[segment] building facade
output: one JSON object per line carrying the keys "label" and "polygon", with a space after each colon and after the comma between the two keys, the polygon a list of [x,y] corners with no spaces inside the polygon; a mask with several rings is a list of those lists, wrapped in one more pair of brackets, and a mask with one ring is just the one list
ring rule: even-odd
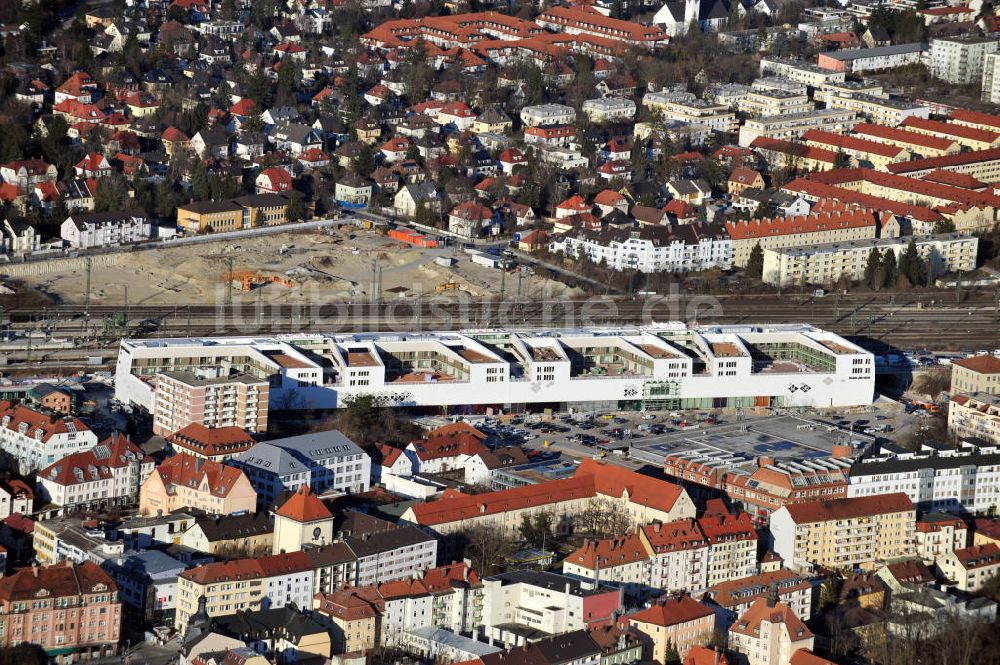
{"label": "building facade", "polygon": [[18,460],[18,471],[25,475],[47,466],[68,455],[89,449],[98,444],[96,435],[79,419],[50,416],[11,402],[3,401],[0,405],[0,448]]}
{"label": "building facade", "polygon": [[103,441],[92,449],[71,454],[39,471],[37,481],[43,500],[60,506],[63,511],[90,510],[108,506],[119,506],[132,504],[137,501],[140,487],[153,470],[155,461],[124,435],[118,434]]}

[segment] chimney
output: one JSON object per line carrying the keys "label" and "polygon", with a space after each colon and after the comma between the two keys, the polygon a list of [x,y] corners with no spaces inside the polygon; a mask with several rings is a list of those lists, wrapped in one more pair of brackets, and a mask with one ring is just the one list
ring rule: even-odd
{"label": "chimney", "polygon": [[843,444],[835,444],[831,446],[831,456],[836,459],[839,458],[850,458],[852,451],[851,446]]}
{"label": "chimney", "polygon": [[767,598],[767,606],[772,608],[775,607],[778,601],[778,587],[776,582],[773,582],[770,586]]}
{"label": "chimney", "polygon": [[766,456],[762,456],[757,458],[757,464],[759,468],[762,468],[769,465],[774,465],[775,461],[773,457]]}

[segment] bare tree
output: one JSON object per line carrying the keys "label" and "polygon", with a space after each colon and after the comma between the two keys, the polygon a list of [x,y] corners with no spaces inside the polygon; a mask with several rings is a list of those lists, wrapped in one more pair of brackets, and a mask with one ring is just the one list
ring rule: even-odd
{"label": "bare tree", "polygon": [[587,535],[599,538],[606,538],[622,536],[629,531],[633,525],[633,520],[622,504],[612,500],[602,498],[591,500],[575,520],[576,530]]}

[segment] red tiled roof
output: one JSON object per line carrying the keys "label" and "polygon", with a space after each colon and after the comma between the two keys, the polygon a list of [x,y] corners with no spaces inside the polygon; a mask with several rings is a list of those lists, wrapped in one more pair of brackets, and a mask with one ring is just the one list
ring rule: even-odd
{"label": "red tiled roof", "polygon": [[181,452],[161,462],[154,472],[159,475],[169,493],[172,486],[185,486],[191,488],[198,488],[204,480],[207,484],[209,492],[214,496],[226,497],[233,487],[244,474],[240,469],[217,462],[196,457],[185,452]]}
{"label": "red tiled roof", "polygon": [[912,559],[889,564],[887,566],[888,571],[898,582],[907,582],[920,584],[930,582],[935,580],[935,576],[922,561],[916,559]]}
{"label": "red tiled roof", "polygon": [[992,127],[1000,132],[1000,116],[963,109],[954,109],[951,114],[952,120],[977,125]]}
{"label": "red tiled roof", "polygon": [[256,444],[256,440],[240,427],[233,426],[210,428],[200,423],[192,423],[167,436],[166,440],[176,448],[200,453],[208,457],[213,457],[225,454],[234,454],[245,451]]}
{"label": "red tiled roof", "polygon": [[789,192],[802,194],[819,199],[826,198],[862,206],[868,208],[884,210],[909,218],[925,222],[932,223],[943,219],[941,214],[929,208],[870,195],[806,178],[798,178],[785,185],[783,189]]}
{"label": "red tiled roof", "polygon": [[937,169],[921,177],[921,179],[941,184],[973,190],[984,189],[987,185],[968,174],[941,169]]}
{"label": "red tiled roof", "polygon": [[161,136],[161,140],[168,142],[185,142],[190,141],[190,137],[176,127],[171,126],[164,130]]}
{"label": "red tiled roof", "polygon": [[955,360],[951,363],[978,373],[987,374],[995,374],[1000,373],[1000,358],[990,354],[986,354]]}
{"label": "red tiled roof", "polygon": [[789,660],[789,665],[838,665],[833,661],[816,655],[807,649],[798,649]]}
{"label": "red tiled roof", "polygon": [[972,546],[953,551],[955,556],[961,566],[966,569],[974,569],[1000,565],[1000,546],[994,543],[987,543],[987,544]]}
{"label": "red tiled roof", "polygon": [[117,592],[117,585],[113,578],[98,565],[89,561],[79,564],[67,560],[48,566],[23,568],[0,579],[0,601],[8,602],[26,600],[35,600],[42,589],[48,591],[51,597],[59,598],[102,593]]}
{"label": "red tiled roof", "polygon": [[757,599],[737,620],[729,630],[759,638],[761,623],[766,621],[772,624],[781,623],[785,624],[792,641],[795,642],[812,638],[813,634],[786,603],[779,602],[771,607],[766,599]]}
{"label": "red tiled roof", "polygon": [[880,139],[884,139],[937,150],[948,150],[955,144],[954,140],[924,134],[896,127],[890,127],[869,123],[859,123],[852,129],[852,133],[870,136]]}
{"label": "red tiled roof", "polygon": [[813,129],[809,129],[801,139],[806,142],[814,142],[844,150],[852,150],[860,152],[866,152],[889,158],[895,158],[906,149],[893,145],[864,139],[849,135]]}
{"label": "red tiled roof", "polygon": [[908,511],[914,513],[914,506],[907,494],[900,492],[891,494],[835,499],[786,505],[783,509],[788,511],[794,523],[799,524],[851,518]]}
{"label": "red tiled roof", "polygon": [[1000,132],[989,131],[969,126],[909,116],[900,124],[904,128],[931,132],[947,136],[951,136],[989,143],[996,141],[1000,136]]}
{"label": "red tiled roof", "polygon": [[671,510],[683,492],[678,485],[647,476],[604,461],[585,458],[576,469],[575,477],[592,476],[595,480],[596,491],[602,495],[620,498],[627,494],[630,502],[667,512]]}
{"label": "red tiled roof", "polygon": [[637,532],[631,533],[621,538],[594,540],[588,540],[579,548],[568,555],[564,561],[590,570],[604,569],[650,559],[649,554]]}
{"label": "red tiled roof", "polygon": [[730,665],[728,659],[725,654],[701,645],[695,645],[690,648],[686,657],[683,662],[683,665]]}
{"label": "red tiled roof", "polygon": [[119,434],[103,441],[94,448],[69,455],[39,471],[38,478],[66,486],[102,481],[113,477],[113,469],[126,467],[135,462],[153,465],[153,460],[140,447],[129,441],[125,435]]}
{"label": "red tiled roof", "polygon": [[732,240],[738,240],[786,235],[813,233],[839,229],[861,228],[870,227],[876,228],[881,220],[874,210],[863,208],[853,208],[840,204],[840,210],[787,217],[781,217],[735,221],[726,223],[727,230]]}
{"label": "red tiled roof", "polygon": [[[55,434],[64,434],[68,432],[70,423],[74,428],[76,432],[89,432],[87,425],[77,418],[66,418],[47,415],[33,410],[27,407],[13,404],[8,401],[0,401],[0,418],[7,420],[4,427],[14,432],[18,432],[23,423],[26,427],[25,435],[46,442]],[[41,430],[40,438],[35,434]]]}
{"label": "red tiled roof", "polygon": [[332,519],[332,514],[322,501],[312,492],[308,485],[302,485],[274,514],[303,523]]}
{"label": "red tiled roof", "polygon": [[887,169],[890,173],[903,174],[913,171],[931,169],[943,169],[949,167],[966,165],[995,160],[1000,160],[1000,148],[990,148],[984,150],[967,152],[895,163],[888,165]]}
{"label": "red tiled roof", "polygon": [[786,154],[790,154],[798,157],[832,164],[836,162],[837,154],[832,151],[782,139],[760,136],[753,140],[749,147],[758,150],[764,150]]}
{"label": "red tiled roof", "polygon": [[631,621],[641,622],[663,627],[674,626],[694,621],[714,615],[713,609],[694,600],[689,596],[682,596],[678,598],[669,598],[663,602],[643,610],[626,616]]}

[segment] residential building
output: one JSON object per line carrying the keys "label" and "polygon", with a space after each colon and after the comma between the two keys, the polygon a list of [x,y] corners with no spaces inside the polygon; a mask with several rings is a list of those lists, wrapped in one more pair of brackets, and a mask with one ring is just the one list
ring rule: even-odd
{"label": "residential building", "polygon": [[137,501],[140,487],[154,469],[154,460],[123,434],[115,434],[89,450],[70,454],[38,472],[37,483],[42,500],[59,506],[62,511],[91,510],[112,506],[130,505]]}
{"label": "residential building", "polygon": [[776,171],[783,169],[802,169],[810,172],[831,170],[837,166],[837,154],[822,148],[818,148],[795,141],[760,136],[754,139],[748,146],[760,155],[769,168]]}
{"label": "residential building", "polygon": [[570,7],[554,6],[535,17],[534,21],[541,27],[572,36],[581,35],[633,45],[648,49],[667,44],[669,35],[657,25],[649,26],[634,22],[608,17],[592,8],[574,6]]}
{"label": "residential building", "polygon": [[6,217],[0,230],[0,251],[6,254],[14,256],[24,256],[41,251],[41,236],[37,232],[34,226],[26,219],[22,217]]}
{"label": "residential building", "polygon": [[[12,479],[7,481],[0,482],[0,522],[13,514],[29,515],[34,513],[35,499],[34,492],[24,480]],[[0,565],[0,570],[5,569]]]}
{"label": "residential building", "polygon": [[723,226],[717,224],[696,223],[675,226],[659,225],[643,225],[636,227],[610,227],[599,229],[576,227],[550,238],[549,251],[570,256],[584,256],[594,263],[605,262],[609,267],[619,270],[639,270],[645,273],[695,271],[716,267],[727,270],[731,264],[731,242]]}
{"label": "residential building", "polygon": [[770,74],[787,78],[806,85],[812,88],[818,88],[827,83],[844,82],[846,71],[836,71],[828,69],[800,60],[775,57],[765,57],[760,60],[760,72],[762,76]]}
{"label": "residential building", "polygon": [[201,605],[208,617],[229,616],[241,611],[254,611],[284,607],[292,603],[301,608],[312,606],[314,572],[310,560],[302,551],[256,558],[210,563],[185,571],[178,576],[175,628],[183,635],[189,622]]}
{"label": "residential building", "polygon": [[355,208],[366,207],[369,203],[371,199],[373,188],[371,183],[352,172],[349,172],[337,182],[335,186],[334,197],[338,204],[350,208]]}
{"label": "residential building", "polygon": [[114,580],[94,562],[75,564],[68,561],[50,566],[23,568],[0,579],[0,616],[5,627],[0,636],[0,646],[10,648],[23,643],[37,644],[60,663],[68,663],[116,655],[121,632],[122,606]]}
{"label": "residential building", "polygon": [[694,506],[687,494],[675,485],[654,479],[603,461],[585,459],[577,468],[576,474],[571,478],[511,489],[473,495],[451,492],[436,501],[414,504],[403,515],[404,520],[444,535],[480,524],[510,532],[516,531],[524,516],[530,516],[543,511],[554,515],[554,529],[560,532],[569,530],[576,515],[593,502],[619,501],[636,525],[658,520],[666,522],[694,516]]}
{"label": "residential building", "polygon": [[852,128],[851,133],[864,139],[900,147],[924,158],[934,158],[955,155],[961,151],[961,144],[953,139],[910,131],[899,127],[889,127],[872,123],[859,123]]}
{"label": "residential building", "polygon": [[948,408],[948,431],[950,435],[958,439],[978,439],[996,445],[1000,445],[1000,396],[984,393],[973,393],[969,394],[954,394],[949,401]]}
{"label": "residential building", "polygon": [[920,510],[936,511],[940,510],[977,513],[989,511],[1000,504],[1000,448],[995,444],[963,440],[957,448],[925,443],[916,451],[905,450],[889,444],[884,444],[872,454],[860,458],[851,468],[848,495],[852,497],[873,497],[883,494],[904,492]]}
{"label": "residential building", "polygon": [[192,423],[166,436],[166,446],[172,454],[184,452],[194,456],[217,462],[225,462],[253,447],[256,443],[255,439],[243,429],[237,426],[215,427],[208,427],[200,423]]}
{"label": "residential building", "polygon": [[802,137],[808,130],[817,129],[833,132],[845,132],[856,124],[857,114],[853,111],[842,109],[822,109],[814,111],[784,114],[748,119],[739,130],[739,146],[749,146],[759,137],[784,140],[794,140]]}
{"label": "residential building", "polygon": [[749,514],[743,512],[732,514],[724,506],[720,499],[711,502],[703,515],[696,520],[708,543],[708,555],[706,584],[710,586],[730,579],[750,576],[757,571],[757,534]]}
{"label": "residential building", "polygon": [[788,113],[809,112],[815,110],[815,105],[810,100],[805,91],[794,91],[766,88],[750,90],[737,104],[737,109],[748,117],[762,117]]}
{"label": "residential building", "polygon": [[641,104],[655,113],[664,121],[677,121],[692,124],[702,125],[715,132],[732,132],[739,128],[735,113],[728,104],[711,102],[697,98],[693,93],[683,92],[648,92],[644,95]]}
{"label": "residential building", "polygon": [[945,577],[963,591],[974,592],[981,590],[990,580],[1000,574],[1000,546],[991,543],[983,545],[975,545],[952,551],[946,554],[937,562],[937,566]]}
{"label": "residential building", "polygon": [[815,636],[788,605],[770,597],[756,600],[737,620],[729,629],[729,648],[743,656],[747,665],[792,665],[797,662],[792,660],[794,655],[801,650],[812,650]]}
{"label": "residential building", "polygon": [[715,628],[715,615],[712,609],[686,595],[660,600],[648,608],[626,616],[629,628],[639,636],[644,645],[643,654],[644,658],[659,663],[665,663],[669,644],[676,650],[682,660],[687,656],[692,647],[706,645],[713,635]]}
{"label": "residential building", "polygon": [[156,624],[169,624],[173,622],[176,605],[177,576],[190,566],[160,550],[149,550],[130,554],[114,559],[110,559],[104,564],[105,568],[114,578],[118,586],[122,601],[136,610],[142,619]]}
{"label": "residential building", "polygon": [[878,96],[874,96],[862,94],[853,94],[849,96],[831,94],[826,97],[826,109],[841,109],[853,111],[861,118],[875,124],[894,127],[904,122],[910,117],[926,119],[930,117],[930,108],[925,105]]}
{"label": "residential building", "polygon": [[261,512],[226,516],[216,515],[199,517],[182,534],[179,544],[219,559],[234,559],[259,557],[272,552],[273,532],[273,525],[267,512]]}
{"label": "residential building", "polygon": [[294,491],[305,484],[318,494],[330,491],[347,492],[363,492],[368,490],[371,474],[371,458],[339,431],[332,430],[273,440],[258,444],[235,457],[232,462],[246,473],[256,491],[261,506],[270,506],[283,490]]}
{"label": "residential building", "polygon": [[556,125],[572,125],[576,119],[576,112],[572,107],[559,104],[540,104],[542,105],[526,106],[520,111],[520,118],[526,127],[542,127]]}
{"label": "residential building", "polygon": [[59,386],[48,383],[39,383],[31,387],[26,394],[28,401],[33,404],[39,406],[48,411],[67,416],[71,415],[76,405],[76,392],[68,386]]}
{"label": "residential building", "polygon": [[882,238],[797,246],[764,250],[764,279],[766,283],[783,286],[796,285],[831,285],[844,278],[854,281],[863,280],[866,263],[872,249],[876,249],[881,253],[892,251],[898,260],[911,242],[915,243],[917,249],[932,276],[975,271],[978,242],[977,237],[956,233],[951,233],[917,238]]}
{"label": "residential building", "polygon": [[929,70],[932,76],[948,83],[959,85],[980,84],[983,78],[984,64],[984,57],[988,54],[996,53],[1000,44],[1000,40],[989,37],[962,36],[958,37],[936,38],[930,41]]}
{"label": "residential building", "polygon": [[1000,395],[1000,358],[990,354],[985,354],[952,361],[950,392],[954,394],[981,394]]}
{"label": "residential building", "polygon": [[[240,665],[261,665],[276,661],[288,663],[307,662],[314,659],[328,660],[332,654],[332,637],[328,629],[319,618],[312,615],[309,607],[286,606],[257,610],[243,610],[233,614],[215,618],[211,624],[213,633],[234,637],[247,644],[252,644],[253,648],[246,648],[245,653],[234,659],[230,651],[219,665],[231,665],[235,659]],[[261,659],[261,663],[250,663],[251,658]],[[208,655],[200,659],[211,665]]]}
{"label": "residential building", "polygon": [[375,647],[378,634],[377,628],[379,612],[376,598],[358,590],[349,588],[325,594],[316,594],[312,606],[318,614],[326,616],[331,635],[331,646],[334,654],[357,653],[365,653]]}
{"label": "residential building", "polygon": [[841,134],[819,130],[809,130],[802,136],[802,140],[808,145],[822,148],[843,154],[848,157],[852,166],[868,166],[878,169],[884,169],[890,164],[911,159],[909,151],[901,147],[845,134]]}
{"label": "residential building", "polygon": [[975,127],[936,120],[931,120],[910,116],[901,123],[901,127],[910,131],[955,142],[971,151],[982,151],[1000,146],[1000,131],[979,129]]}
{"label": "residential building", "polygon": [[60,235],[71,247],[83,249],[116,246],[148,240],[153,237],[153,228],[146,212],[140,209],[91,213],[73,212],[60,226]]}
{"label": "residential building", "polygon": [[179,453],[163,461],[143,483],[140,490],[139,508],[141,515],[154,515],[170,513],[188,508],[200,510],[210,514],[225,515],[243,512],[255,512],[258,497],[247,477],[240,469],[183,453]]}
{"label": "residential building", "polygon": [[613,624],[622,602],[622,590],[606,587],[588,588],[578,580],[552,573],[542,572],[519,571],[505,573],[483,578],[483,614],[481,635],[492,643],[510,647],[521,646],[527,643],[527,636],[541,637],[558,635],[572,631]]}
{"label": "residential building", "polygon": [[726,228],[732,242],[733,264],[739,267],[745,267],[755,246],[760,245],[762,249],[773,249],[845,241],[874,239],[878,237],[882,223],[890,217],[889,213],[880,213],[875,210],[844,205],[833,201],[823,200],[814,205],[813,210],[807,215],[787,217],[779,217],[727,222]]}
{"label": "residential building", "polygon": [[269,396],[268,382],[243,373],[220,375],[216,369],[208,372],[167,371],[157,374],[154,379],[153,400],[153,430],[155,434],[169,435],[195,423],[210,428],[238,427],[252,433],[267,432]]}
{"label": "residential building", "polygon": [[44,414],[8,401],[0,401],[0,448],[15,458],[18,463],[18,470],[23,476],[47,466],[68,455],[90,449],[98,443],[96,435],[79,419]]}
{"label": "residential building", "polygon": [[914,551],[915,508],[909,498],[903,492],[873,496],[829,500],[783,506],[771,515],[770,526],[772,549],[793,569],[805,570],[815,566],[840,569],[859,567],[872,569],[876,564],[895,558],[912,555]]}
{"label": "residential building", "polygon": [[[823,52],[817,55],[817,66],[834,72],[857,73],[887,70],[920,63],[928,49],[926,43],[907,43],[867,48],[845,49]],[[934,56],[934,42],[932,41],[930,49],[932,61]]]}
{"label": "residential building", "polygon": [[353,568],[356,576],[353,583],[359,586],[367,586],[405,578],[434,566],[438,557],[438,540],[412,525],[394,526],[389,523],[383,523],[375,528],[342,536],[342,541],[347,545],[355,560]]}
{"label": "residential building", "polygon": [[994,104],[1000,103],[1000,53],[991,52],[983,54],[981,89],[981,95],[982,101]]}
{"label": "residential building", "polygon": [[625,120],[634,118],[637,110],[635,102],[630,99],[613,97],[584,100],[581,111],[593,122],[604,122]]}
{"label": "residential building", "polygon": [[952,514],[939,512],[926,514],[917,520],[914,534],[917,553],[927,565],[933,565],[944,556],[957,550],[963,549],[968,545],[969,535],[968,527],[962,519]]}
{"label": "residential building", "polygon": [[716,612],[716,629],[727,630],[748,610],[753,603],[775,593],[779,601],[790,607],[797,617],[806,622],[811,617],[814,592],[814,587],[809,578],[786,568],[780,568],[774,571],[762,573],[717,583],[707,589],[703,602],[708,603]]}

